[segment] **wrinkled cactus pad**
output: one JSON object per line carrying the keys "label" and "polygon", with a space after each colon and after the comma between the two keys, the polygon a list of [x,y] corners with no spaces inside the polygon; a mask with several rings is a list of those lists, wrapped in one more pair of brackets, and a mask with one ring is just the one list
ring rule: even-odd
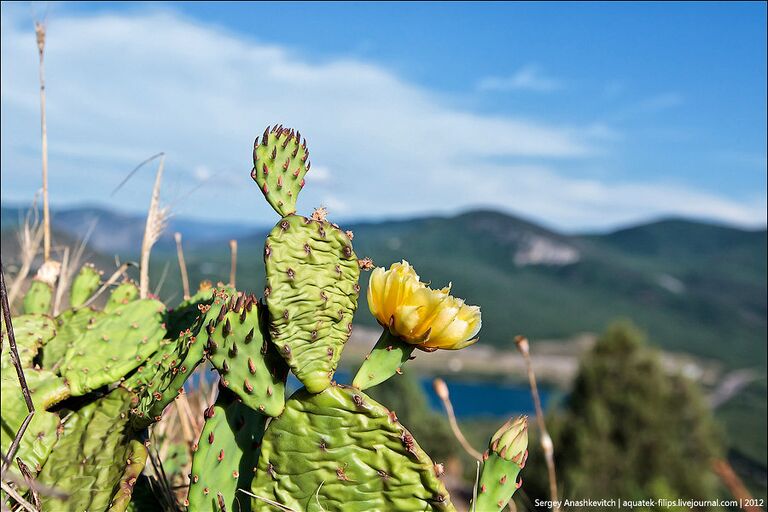
{"label": "wrinkled cactus pad", "polygon": [[56,325],[56,336],[48,342],[45,346],[42,359],[43,367],[51,369],[58,369],[63,362],[67,352],[81,335],[92,328],[96,323],[105,313],[88,308],[74,310],[71,309],[63,312],[55,319]]}
{"label": "wrinkled cactus pad", "polygon": [[66,420],[60,437],[38,477],[39,483],[59,490],[69,495],[65,502],[54,496],[41,496],[43,510],[97,511],[110,510],[116,512],[124,510],[127,506],[133,486],[144,466],[147,456],[146,447],[136,439],[127,419],[131,395],[128,391],[118,388],[107,395],[72,413]]}
{"label": "wrinkled cactus pad", "polygon": [[337,227],[325,221],[291,215],[284,218],[272,229],[266,241],[264,255],[268,282],[264,294],[270,317],[269,327],[271,339],[293,371],[310,392],[320,392],[330,384],[344,346],[350,335],[359,292],[358,280],[360,269],[349,237]]}
{"label": "wrinkled cactus pad", "polygon": [[[455,511],[444,486],[437,475],[440,471],[418,445],[411,435],[397,420],[395,414],[355,388],[334,385],[318,394],[312,394],[303,389],[298,391],[287,401],[284,413],[270,424],[263,440],[257,474],[252,487],[253,494],[276,502],[295,510],[310,511],[333,510],[356,511]],[[254,498],[254,507],[260,510],[269,510],[263,501]]]}
{"label": "wrinkled cactus pad", "polygon": [[304,185],[304,177],[311,166],[308,160],[309,154],[306,144],[306,138],[302,142],[300,134],[291,129],[284,128],[280,125],[266,128],[260,142],[258,136],[254,142],[253,159],[254,165],[251,176],[257,184],[271,206],[282,216],[294,213],[298,195]]}
{"label": "wrinkled cactus pad", "polygon": [[103,312],[110,313],[119,307],[127,304],[139,298],[139,290],[137,285],[133,282],[129,280],[125,280],[112,290],[103,309]]}
{"label": "wrinkled cactus pad", "polygon": [[61,373],[66,379],[74,396],[82,395],[107,384],[117,382],[138,366],[157,350],[166,330],[163,323],[165,308],[161,302],[149,299],[133,301],[115,308],[110,314],[100,317],[94,325],[79,336],[68,350],[61,366]]}
{"label": "wrinkled cactus pad", "polygon": [[218,322],[209,333],[208,344],[209,358],[221,376],[221,385],[229,389],[241,398],[244,404],[269,416],[277,416],[283,411],[285,399],[285,385],[288,369],[285,363],[265,336],[266,332],[266,314],[253,295],[240,295],[233,308],[228,311],[222,321]]}
{"label": "wrinkled cactus pad", "polygon": [[[52,340],[56,334],[56,322],[49,316],[42,314],[26,314],[14,318],[12,322],[14,329],[14,336],[20,363],[25,368],[32,368],[34,360],[41,348]],[[2,365],[11,365],[10,352],[10,345],[3,325],[2,340]]]}
{"label": "wrinkled cactus pad", "polygon": [[198,512],[217,512],[223,510],[238,512],[249,512],[251,508],[250,498],[245,494],[237,492],[237,488],[249,490],[254,476],[259,455],[259,448],[264,432],[267,417],[258,413],[244,404],[233,394],[226,389],[221,389],[215,404],[205,411],[205,423],[199,440],[195,447],[188,498],[190,510]]}

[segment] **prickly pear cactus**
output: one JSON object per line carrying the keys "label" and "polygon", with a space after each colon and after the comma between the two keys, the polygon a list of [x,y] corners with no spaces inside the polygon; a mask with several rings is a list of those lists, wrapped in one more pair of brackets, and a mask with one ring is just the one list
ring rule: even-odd
{"label": "prickly pear cactus", "polygon": [[139,290],[136,284],[130,280],[126,280],[113,289],[103,309],[104,313],[111,313],[119,307],[127,304],[139,298]]}
{"label": "prickly pear cactus", "polygon": [[524,466],[527,458],[527,418],[523,416],[508,421],[492,436],[489,447],[483,455],[483,462],[480,477],[478,483],[476,509],[486,511],[502,511],[520,485],[517,479],[518,475]]}
{"label": "prickly pear cactus", "polygon": [[27,314],[49,314],[51,310],[53,291],[51,284],[34,278],[24,298],[24,312]]}
{"label": "prickly pear cactus", "polygon": [[343,348],[350,334],[359,291],[358,279],[360,271],[350,238],[337,227],[323,220],[291,215],[284,218],[272,229],[266,241],[264,254],[267,277],[267,283],[264,295],[270,316],[270,333],[272,341],[298,378],[313,393],[319,392],[329,386]]}
{"label": "prickly pear cactus", "polygon": [[163,322],[165,307],[160,301],[145,299],[131,302],[117,307],[108,315],[103,316],[94,324],[92,329],[87,330],[76,339],[68,350],[61,366],[61,372],[68,382],[74,396],[82,395],[100,387],[120,380],[156,351],[165,333]]}
{"label": "prickly pear cactus", "polygon": [[[285,413],[270,423],[263,440],[257,475],[252,487],[252,493],[295,510],[310,511],[333,510],[356,511],[388,510],[435,511],[455,510],[444,486],[437,476],[440,470],[421,449],[412,436],[397,420],[395,415],[363,393],[352,388],[335,385],[318,394],[311,394],[302,388],[287,401]],[[254,509],[268,510],[264,502],[254,499]]]}
{"label": "prickly pear cactus", "polygon": [[101,285],[101,280],[102,272],[98,270],[91,264],[88,263],[82,266],[72,283],[70,290],[70,308],[78,308],[88,300],[98,289]]}
{"label": "prickly pear cactus", "polygon": [[147,455],[144,445],[135,438],[127,420],[131,397],[128,391],[118,388],[107,395],[72,413],[66,420],[61,437],[55,446],[38,477],[39,483],[59,490],[69,495],[65,500],[52,496],[41,496],[43,510],[97,511],[104,510],[119,512],[127,507],[133,485],[144,467]]}
{"label": "prickly pear cactus", "polygon": [[253,159],[254,165],[251,175],[270,204],[282,217],[294,213],[297,197],[304,185],[304,177],[311,165],[308,160],[309,154],[306,144],[306,139],[302,142],[300,134],[292,129],[276,126],[266,128],[260,142],[258,136],[254,142]]}
{"label": "prickly pear cactus", "polygon": [[209,331],[213,330],[218,322],[223,319],[230,307],[234,303],[235,289],[224,287],[215,290],[210,304],[203,303],[199,304],[199,316],[193,327],[185,331],[171,344],[156,353],[142,369],[150,376],[141,378],[142,385],[138,392],[138,401],[132,412],[132,422],[135,428],[143,428],[155,421],[159,420],[165,407],[175,399],[183,390],[183,384],[205,357]]}
{"label": "prickly pear cactus", "polygon": [[250,498],[242,493],[238,493],[237,489],[249,490],[254,476],[259,455],[259,449],[264,432],[267,417],[260,414],[244,404],[233,394],[226,389],[221,389],[215,404],[205,411],[205,424],[195,448],[188,499],[189,509],[196,512],[219,511],[249,512],[251,508]]}
{"label": "prickly pear cactus", "polygon": [[241,398],[244,404],[269,416],[277,416],[283,411],[285,400],[285,384],[288,368],[266,337],[266,316],[253,295],[240,295],[234,305],[209,333],[208,342],[208,352],[210,360],[221,375],[221,385],[229,389]]}

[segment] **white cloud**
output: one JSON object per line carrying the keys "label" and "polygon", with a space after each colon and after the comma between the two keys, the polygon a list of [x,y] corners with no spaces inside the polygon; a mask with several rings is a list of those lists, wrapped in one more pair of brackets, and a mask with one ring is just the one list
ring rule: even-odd
{"label": "white cloud", "polygon": [[[166,152],[166,195],[182,197],[175,209],[177,215],[271,223],[274,217],[250,178],[252,142],[270,121],[296,127],[309,139],[312,167],[298,207],[304,213],[323,203],[336,215],[348,219],[453,212],[473,206],[490,206],[518,212],[566,228],[605,226],[658,214],[686,214],[752,224],[765,222],[764,195],[747,204],[665,183],[603,183],[580,178],[572,168],[584,169],[619,136],[609,124],[562,126],[508,116],[479,114],[448,105],[436,93],[408,82],[382,66],[350,59],[310,62],[280,47],[250,40],[167,13],[57,17],[50,22],[46,60],[50,154],[50,189],[54,204],[102,200],[136,163],[161,150]],[[6,7],[2,19],[2,199],[27,201],[39,186],[39,117],[37,97],[37,57],[33,31]],[[146,207],[151,181],[146,171],[112,199],[117,207],[139,210]]]}
{"label": "white cloud", "polygon": [[499,91],[504,92],[521,90],[539,92],[550,92],[561,88],[562,86],[560,82],[552,78],[543,75],[541,71],[537,66],[529,65],[520,69],[512,75],[504,77],[497,77],[493,76],[484,78],[478,82],[477,87],[479,91]]}

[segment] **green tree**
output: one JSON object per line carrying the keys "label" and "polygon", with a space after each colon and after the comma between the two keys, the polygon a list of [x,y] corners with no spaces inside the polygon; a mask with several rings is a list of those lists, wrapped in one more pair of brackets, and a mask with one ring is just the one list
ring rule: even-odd
{"label": "green tree", "polygon": [[665,498],[713,498],[718,496],[718,483],[710,468],[712,458],[722,454],[721,440],[698,386],[681,375],[671,375],[664,369],[658,352],[645,344],[644,336],[631,323],[621,322],[610,327],[583,360],[563,417],[557,422],[556,457],[564,496],[570,498],[615,498],[632,499]]}

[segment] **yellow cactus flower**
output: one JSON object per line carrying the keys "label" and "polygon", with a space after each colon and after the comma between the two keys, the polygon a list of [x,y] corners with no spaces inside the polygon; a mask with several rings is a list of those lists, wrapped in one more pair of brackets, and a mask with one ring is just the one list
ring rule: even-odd
{"label": "yellow cactus flower", "polygon": [[420,282],[419,277],[409,263],[404,261],[391,265],[389,270],[379,267],[373,271],[370,278],[367,298],[370,310],[379,323],[393,335],[424,350],[443,349],[457,350],[470,345],[477,341],[475,337],[481,328],[481,315],[479,307],[466,305],[463,300],[450,296],[450,286],[437,290],[430,289],[425,283]]}

